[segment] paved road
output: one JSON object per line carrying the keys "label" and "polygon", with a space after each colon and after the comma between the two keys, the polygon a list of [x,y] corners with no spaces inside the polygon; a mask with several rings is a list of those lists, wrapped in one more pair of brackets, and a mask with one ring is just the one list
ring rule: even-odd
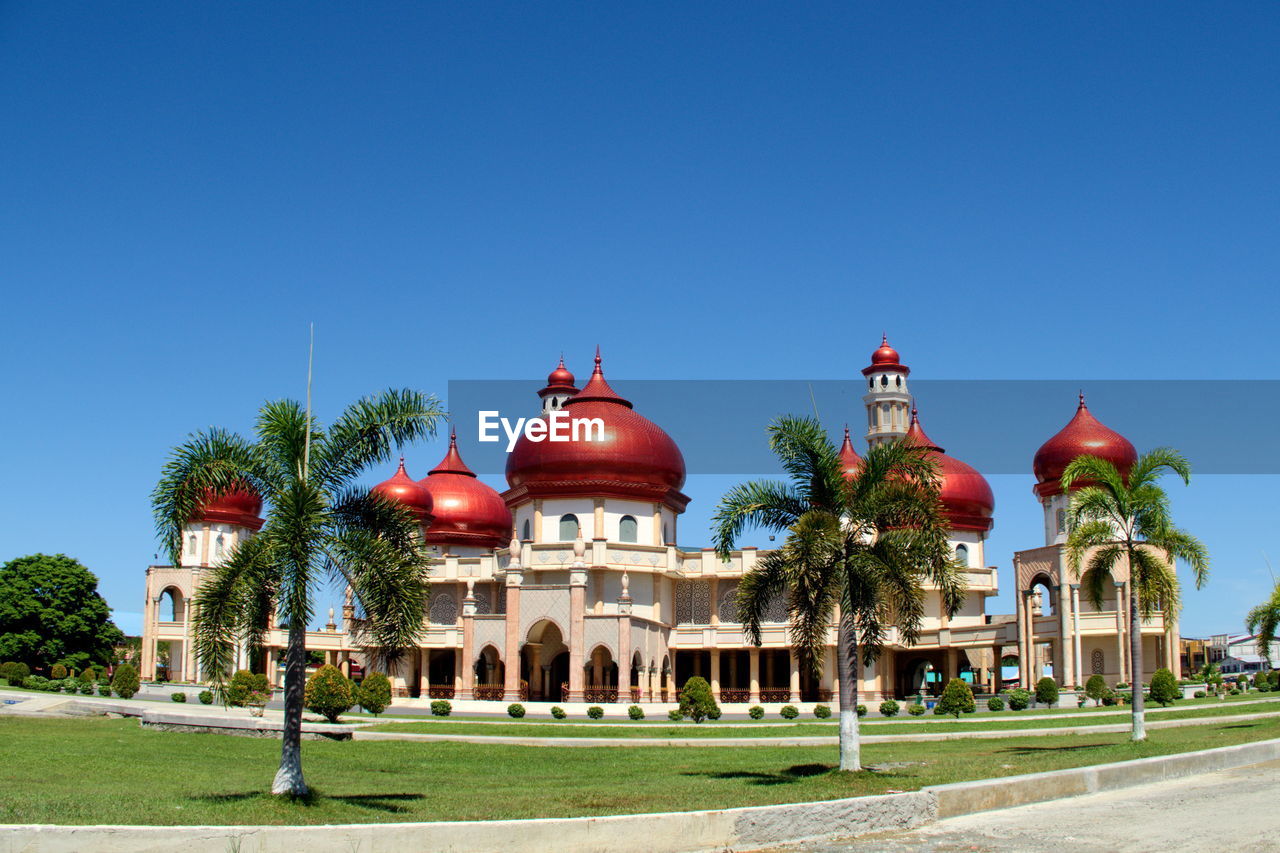
{"label": "paved road", "polygon": [[851,850],[890,853],[1004,853],[1020,851],[1094,850],[1121,853],[1187,851],[1280,851],[1280,761],[1110,792],[954,818],[913,831],[882,834],[845,841],[806,846],[802,849],[819,853]]}

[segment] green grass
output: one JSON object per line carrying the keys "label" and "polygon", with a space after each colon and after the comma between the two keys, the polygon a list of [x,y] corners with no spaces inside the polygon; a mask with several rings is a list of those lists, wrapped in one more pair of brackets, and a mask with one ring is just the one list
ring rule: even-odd
{"label": "green grass", "polygon": [[265,794],[278,761],[279,741],[218,735],[159,732],[141,728],[135,721],[99,718],[43,719],[0,717],[0,741],[6,745],[6,760],[0,763],[0,823],[125,824],[293,824],[554,817],[731,807],[845,797],[917,789],[926,785],[1109,762],[1280,737],[1280,718],[1151,732],[1148,742],[1131,745],[1123,735],[1072,735],[874,745],[864,747],[864,762],[887,765],[881,772],[834,773],[835,747],[763,747],[747,750],[724,750],[514,747],[450,743],[307,741],[303,745],[304,767],[316,793],[305,801],[283,801]]}
{"label": "green grass", "polygon": [[[803,722],[765,727],[735,726],[710,722],[697,725],[690,723],[660,725],[608,724],[558,726],[535,722],[485,723],[426,720],[410,722],[396,722],[369,726],[369,730],[383,732],[531,737],[598,738],[771,738],[836,736],[839,730],[833,722]],[[967,715],[958,720],[950,717],[927,716],[920,722],[864,722],[860,728],[865,735],[916,734],[967,731],[1014,730],[1120,724],[1128,723],[1131,715],[1126,711],[1104,716],[1090,715],[1048,719],[1009,714],[997,719],[977,719]],[[1249,713],[1280,713],[1265,706],[1254,706],[1257,710],[1220,705],[1172,710],[1148,716],[1149,721],[1213,717]]]}

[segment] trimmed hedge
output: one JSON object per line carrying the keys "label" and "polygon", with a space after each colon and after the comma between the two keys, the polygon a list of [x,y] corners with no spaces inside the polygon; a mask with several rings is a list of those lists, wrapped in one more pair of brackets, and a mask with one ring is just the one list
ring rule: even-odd
{"label": "trimmed hedge", "polygon": [[988,699],[987,704],[988,710],[994,712],[1002,712],[1005,708],[1005,704],[1003,700],[997,696],[994,696]]}
{"label": "trimmed hedge", "polygon": [[114,693],[124,699],[129,699],[139,691],[140,685],[137,673],[131,665],[125,664],[117,668],[111,683],[111,688]]}
{"label": "trimmed hedge", "polygon": [[526,713],[525,707],[519,703],[513,703],[508,706],[507,711],[510,717],[515,718],[523,718]]}
{"label": "trimmed hedge", "polygon": [[1035,689],[1035,698],[1037,703],[1050,706],[1056,703],[1059,697],[1059,689],[1055,679],[1048,677],[1043,677],[1037,683]]}
{"label": "trimmed hedge", "polygon": [[376,717],[384,711],[392,702],[392,693],[391,684],[387,676],[381,672],[372,672],[365,676],[358,688],[356,696],[357,704]]}
{"label": "trimmed hedge", "polygon": [[170,694],[171,701],[177,703],[187,703],[187,693],[179,691]]}
{"label": "trimmed hedge", "polygon": [[642,720],[645,716],[644,710],[639,705],[630,705],[628,708],[628,715],[631,720]]}
{"label": "trimmed hedge", "polygon": [[894,717],[899,713],[900,709],[899,703],[893,700],[886,700],[880,704],[879,709],[880,714],[885,717]]}
{"label": "trimmed hedge", "polygon": [[552,717],[559,720],[565,719],[567,715],[563,708],[557,706],[553,706],[550,711]]}
{"label": "trimmed hedge", "polygon": [[907,711],[909,715],[918,717],[924,715],[926,711],[926,707],[922,704],[918,703],[913,703],[907,706]]}
{"label": "trimmed hedge", "polygon": [[212,692],[208,690],[203,690],[198,695],[199,702],[204,705],[212,705],[214,698],[214,696]]}
{"label": "trimmed hedge", "polygon": [[668,719],[674,722],[679,722],[683,721],[684,717],[678,709],[670,709],[668,712]]}
{"label": "trimmed hedge", "polygon": [[341,715],[354,706],[355,698],[351,681],[344,676],[338,668],[329,663],[317,669],[307,681],[304,693],[304,704],[308,711],[322,715],[331,723],[337,723]]}
{"label": "trimmed hedge", "polygon": [[1018,688],[1010,691],[1007,695],[1008,707],[1013,711],[1020,711],[1025,710],[1029,707],[1030,701],[1030,693],[1024,689]]}
{"label": "trimmed hedge", "polygon": [[793,705],[787,704],[782,707],[779,712],[784,719],[793,720],[797,718],[799,714],[798,709]]}
{"label": "trimmed hedge", "polygon": [[765,714],[765,709],[759,705],[753,705],[748,710],[749,718],[756,720],[762,719]]}
{"label": "trimmed hedge", "polygon": [[604,714],[604,709],[600,706],[594,705],[587,708],[587,713],[588,717],[594,720],[598,720],[602,718]]}
{"label": "trimmed hedge", "polygon": [[448,700],[433,700],[430,707],[432,715],[442,717],[446,717],[451,714],[452,706]]}
{"label": "trimmed hedge", "polygon": [[[814,716],[819,719],[826,719],[831,717],[832,713],[831,708],[824,704],[817,704],[813,710]],[[859,706],[859,708],[865,708],[865,706]],[[859,716],[864,715],[860,713]]]}

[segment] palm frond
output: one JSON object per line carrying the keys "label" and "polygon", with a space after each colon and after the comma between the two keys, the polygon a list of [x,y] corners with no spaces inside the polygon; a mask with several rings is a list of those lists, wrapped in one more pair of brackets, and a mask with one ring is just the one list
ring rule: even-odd
{"label": "palm frond", "polygon": [[809,508],[802,496],[787,485],[776,481],[758,480],[735,485],[722,497],[712,518],[712,530],[714,547],[721,558],[727,558],[743,531],[749,527],[758,527],[774,532],[784,531],[797,521]]}
{"label": "palm frond", "polygon": [[191,638],[198,671],[209,680],[216,695],[220,697],[225,678],[234,664],[237,642],[259,643],[267,626],[259,599],[275,585],[273,545],[270,537],[260,535],[240,541],[221,564],[208,570],[192,599],[192,625]]}
{"label": "palm frond", "polygon": [[786,592],[787,566],[783,549],[778,549],[764,553],[751,570],[742,575],[736,591],[736,599],[739,618],[744,627],[744,633],[748,641],[757,647],[762,644],[760,626],[773,598]]}
{"label": "palm frond", "polygon": [[312,462],[315,475],[333,489],[344,486],[371,466],[385,463],[391,459],[394,448],[434,435],[445,412],[435,396],[407,389],[388,389],[378,394],[359,400],[348,407],[333,424],[318,448],[313,446]]}

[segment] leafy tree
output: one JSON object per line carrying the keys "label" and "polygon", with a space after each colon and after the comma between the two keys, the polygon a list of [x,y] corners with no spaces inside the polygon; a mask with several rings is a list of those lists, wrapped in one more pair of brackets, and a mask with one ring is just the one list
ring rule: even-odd
{"label": "leafy tree", "polygon": [[36,554],[12,560],[0,567],[0,658],[21,661],[39,670],[60,663],[79,669],[92,663],[108,663],[111,659],[112,646],[124,640],[123,633],[110,621],[110,608],[97,590],[98,582],[94,574],[77,561],[64,555]]}
{"label": "leafy tree", "polygon": [[394,447],[432,435],[443,412],[435,398],[418,392],[391,390],[349,405],[327,430],[320,429],[306,408],[292,400],[269,402],[259,412],[254,441],[217,427],[196,434],[174,450],[152,495],[158,532],[174,564],[180,563],[183,529],[210,497],[248,488],[262,497],[268,506],[265,527],[256,535],[240,542],[223,563],[206,571],[208,577],[194,596],[193,645],[199,665],[217,693],[231,668],[238,643],[260,645],[273,610],[288,629],[281,759],[271,792],[300,797],[308,792],[301,765],[301,722],[305,698],[306,628],[314,612],[314,597],[321,583],[337,583],[351,589],[360,615],[350,628],[371,659],[384,663],[398,658],[420,635],[429,563],[416,520],[406,508],[358,486],[357,480],[369,467],[390,461]]}
{"label": "leafy tree", "polygon": [[1256,635],[1256,643],[1260,653],[1269,666],[1274,666],[1271,656],[1271,648],[1280,630],[1280,582],[1277,582],[1269,598],[1264,602],[1251,609],[1246,617],[1246,626],[1249,632]]}
{"label": "leafy tree", "polygon": [[236,670],[223,692],[223,697],[227,705],[234,707],[243,707],[248,703],[251,693],[269,693],[269,682],[265,673],[253,673],[247,669]]}
{"label": "leafy tree", "polygon": [[1057,702],[1059,695],[1059,689],[1055,679],[1048,677],[1043,677],[1036,683],[1035,690],[1035,698],[1038,703],[1046,705],[1052,705]]}
{"label": "leafy tree", "polygon": [[382,713],[392,702],[391,684],[386,675],[380,672],[374,672],[367,675],[360,684],[356,693],[357,703],[366,711],[376,716]]}
{"label": "leafy tree", "polygon": [[24,663],[11,661],[4,664],[0,669],[0,676],[6,679],[10,686],[21,687],[26,679],[30,676],[31,672],[30,667]]}
{"label": "leafy tree", "polygon": [[679,709],[682,716],[691,719],[696,723],[700,723],[718,709],[709,684],[706,680],[698,676],[694,676],[687,680],[680,694]]}
{"label": "leafy tree", "polygon": [[1150,696],[1152,700],[1157,702],[1162,706],[1167,706],[1181,697],[1182,693],[1171,671],[1162,667],[1154,673],[1150,685]]}
{"label": "leafy tree", "polygon": [[[1142,673],[1141,622],[1163,608],[1165,620],[1174,619],[1180,606],[1180,590],[1174,566],[1175,559],[1182,559],[1190,566],[1197,588],[1201,588],[1208,579],[1209,565],[1207,551],[1198,539],[1172,525],[1168,497],[1158,481],[1163,472],[1172,472],[1189,485],[1191,468],[1183,456],[1169,448],[1159,448],[1138,458],[1125,475],[1110,462],[1090,455],[1077,457],[1064,470],[1061,481],[1063,491],[1069,493],[1077,482],[1086,484],[1072,495],[1067,514],[1069,562],[1094,606],[1101,609],[1107,589],[1113,585],[1117,573],[1128,578],[1130,592],[1128,622],[1133,672]],[[1133,742],[1146,739],[1142,686],[1137,678],[1131,688]]]}
{"label": "leafy tree", "polygon": [[349,710],[356,702],[351,682],[334,665],[325,665],[316,670],[307,681],[304,693],[306,710],[322,715],[331,723],[337,723],[341,714]]}
{"label": "leafy tree", "polygon": [[114,693],[122,698],[129,699],[139,691],[140,684],[136,669],[125,663],[116,669],[111,684],[111,688]]}
{"label": "leafy tree", "polygon": [[941,710],[941,714],[949,714],[957,718],[963,713],[973,713],[976,709],[975,700],[971,689],[967,682],[960,678],[952,678],[945,687],[936,707]]}
{"label": "leafy tree", "polygon": [[734,486],[722,499],[713,519],[714,545],[722,557],[729,553],[744,530],[754,527],[787,534],[781,548],[767,552],[738,585],[738,609],[749,640],[761,644],[760,626],[773,599],[787,593],[790,639],[795,648],[820,672],[828,630],[838,611],[836,654],[840,715],[840,770],[861,770],[857,712],[859,662],[869,665],[878,658],[889,630],[896,625],[902,641],[909,645],[917,640],[925,612],[926,584],[940,590],[944,610],[953,615],[964,602],[964,578],[946,541],[946,523],[941,515],[937,466],[925,448],[903,441],[878,445],[848,471],[825,431],[815,419],[786,416],[769,426],[769,443],[791,482],[753,481]]}
{"label": "leafy tree", "polygon": [[1093,700],[1096,706],[1105,695],[1109,689],[1103,676],[1099,674],[1094,674],[1086,681],[1085,688],[1085,693],[1088,698]]}

